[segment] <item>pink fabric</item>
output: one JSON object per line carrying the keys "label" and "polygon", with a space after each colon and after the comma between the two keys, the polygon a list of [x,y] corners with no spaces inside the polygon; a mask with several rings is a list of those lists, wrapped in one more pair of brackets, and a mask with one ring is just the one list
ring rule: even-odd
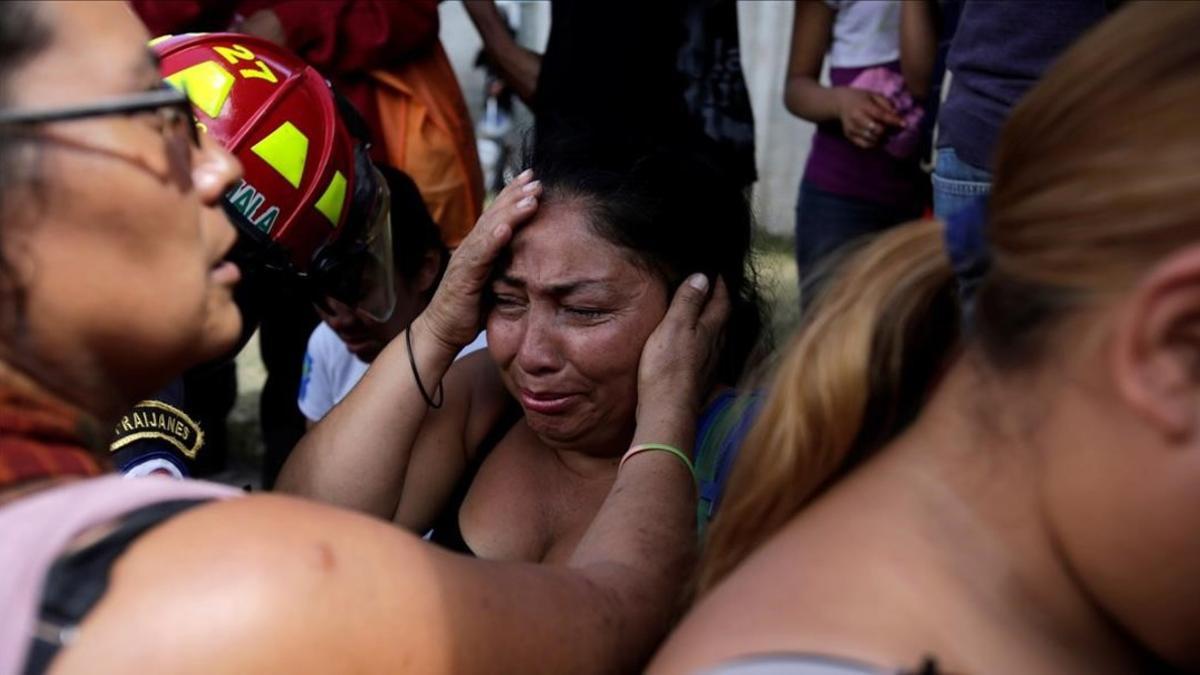
{"label": "pink fabric", "polygon": [[896,112],[905,121],[905,127],[890,134],[883,146],[886,152],[899,159],[910,157],[916,151],[920,136],[920,124],[924,116],[924,108],[916,102],[906,88],[902,74],[885,67],[873,67],[863,71],[850,83],[851,87],[881,94],[889,99]]}
{"label": "pink fabric", "polygon": [[229,498],[242,494],[238,490],[215,484],[156,477],[129,479],[118,476],[76,481],[21,498],[0,508],[0,607],[4,608],[0,621],[0,675],[20,673],[32,637],[45,576],[49,568],[67,545],[77,536],[91,527],[107,523],[129,512],[154,503],[180,499]]}
{"label": "pink fabric", "polygon": [[[885,207],[899,214],[919,213],[924,207],[924,194],[928,189],[929,179],[921,170],[915,153],[903,158],[896,157],[886,149],[887,136],[882,144],[868,149],[861,148],[847,139],[839,121],[832,120],[818,124],[817,132],[813,137],[811,151],[806,162],[803,183],[837,196],[850,198]],[[851,87],[858,77],[869,70],[879,68],[893,71],[899,76],[899,62],[861,68],[829,68],[829,82],[832,87]],[[879,75],[873,75],[863,80],[867,85],[878,79]]]}

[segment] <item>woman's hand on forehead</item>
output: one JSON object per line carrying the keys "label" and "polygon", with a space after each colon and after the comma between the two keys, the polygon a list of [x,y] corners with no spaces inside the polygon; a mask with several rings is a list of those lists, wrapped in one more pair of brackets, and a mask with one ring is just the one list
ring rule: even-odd
{"label": "woman's hand on forehead", "polygon": [[482,301],[496,261],[511,240],[515,229],[529,220],[536,211],[542,191],[541,184],[535,180],[530,170],[521,174],[499,194],[452,256],[443,280],[423,316],[428,329],[440,342],[454,349],[461,348],[475,338],[482,324]]}

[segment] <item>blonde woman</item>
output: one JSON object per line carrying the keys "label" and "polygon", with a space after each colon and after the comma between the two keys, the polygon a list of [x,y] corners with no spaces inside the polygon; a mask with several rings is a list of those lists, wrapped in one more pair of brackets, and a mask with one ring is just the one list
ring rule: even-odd
{"label": "blonde woman", "polygon": [[948,234],[954,243],[981,226],[989,262],[963,314],[953,267],[965,268],[961,249],[948,258],[940,222],[919,222],[893,230],[848,259],[782,362],[769,401],[744,450],[702,561],[699,603],[661,650],[651,673],[892,673],[903,669],[961,673],[1123,673],[1200,668],[1200,347],[1200,44],[1200,4],[1140,2],[1124,8],[1073,47],[1014,111],[998,147],[994,191],[985,218],[953,222]]}

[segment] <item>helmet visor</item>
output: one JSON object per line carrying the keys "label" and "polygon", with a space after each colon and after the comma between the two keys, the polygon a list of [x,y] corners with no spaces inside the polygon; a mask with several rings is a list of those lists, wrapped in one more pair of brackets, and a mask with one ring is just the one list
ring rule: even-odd
{"label": "helmet visor", "polygon": [[358,235],[335,258],[320,276],[316,290],[321,302],[327,297],[332,297],[368,319],[378,322],[388,321],[395,308],[396,299],[390,211],[391,197],[385,180],[375,167],[370,167],[377,180],[377,187],[369,214]]}

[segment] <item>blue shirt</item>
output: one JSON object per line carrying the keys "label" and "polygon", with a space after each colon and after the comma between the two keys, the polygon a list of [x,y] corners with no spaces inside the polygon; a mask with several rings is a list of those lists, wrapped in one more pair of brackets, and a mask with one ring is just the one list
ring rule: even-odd
{"label": "blue shirt", "polygon": [[1085,32],[1108,14],[1105,0],[1051,0],[1044,2],[1022,2],[969,0],[964,3],[948,53],[947,66],[953,75],[950,90],[940,112],[938,147],[952,147],[959,159],[978,168],[992,171],[992,153],[1001,128],[1014,105],[1040,78],[1058,56]]}

